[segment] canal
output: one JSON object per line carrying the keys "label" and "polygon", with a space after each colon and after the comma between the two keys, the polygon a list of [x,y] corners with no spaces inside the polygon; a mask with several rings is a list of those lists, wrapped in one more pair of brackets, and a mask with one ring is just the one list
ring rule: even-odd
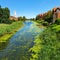
{"label": "canal", "polygon": [[1,50],[0,51],[0,60],[29,60],[30,53],[29,52],[29,48],[33,46],[34,43],[33,42],[35,38],[35,36],[36,36],[40,33],[41,33],[43,29],[38,27],[36,24],[38,23],[31,21],[26,21],[25,20],[24,25],[22,28],[21,27],[19,31],[15,33],[16,34],[12,36],[9,40],[7,44],[6,46],[5,44],[5,48]]}

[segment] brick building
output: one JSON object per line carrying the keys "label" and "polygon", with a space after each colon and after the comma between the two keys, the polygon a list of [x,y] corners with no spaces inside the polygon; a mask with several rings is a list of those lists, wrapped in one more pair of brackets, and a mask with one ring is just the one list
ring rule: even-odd
{"label": "brick building", "polygon": [[[60,7],[56,7],[58,8],[54,8],[51,10],[53,14],[53,17],[52,22],[54,23],[56,19],[60,19]],[[45,14],[39,14],[38,16],[40,19],[44,20],[44,16],[48,13],[43,13]]]}
{"label": "brick building", "polygon": [[11,19],[9,20],[18,20],[18,18],[13,16],[8,17]]}

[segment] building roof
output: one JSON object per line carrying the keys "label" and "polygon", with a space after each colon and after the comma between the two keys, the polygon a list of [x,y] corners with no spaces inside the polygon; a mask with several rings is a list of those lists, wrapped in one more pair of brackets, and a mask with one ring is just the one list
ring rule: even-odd
{"label": "building roof", "polygon": [[57,7],[53,8],[54,13],[58,8],[60,11],[60,7],[55,8]]}
{"label": "building roof", "polygon": [[13,16],[10,16],[10,19],[12,20],[15,19],[13,20],[18,20],[18,18]]}

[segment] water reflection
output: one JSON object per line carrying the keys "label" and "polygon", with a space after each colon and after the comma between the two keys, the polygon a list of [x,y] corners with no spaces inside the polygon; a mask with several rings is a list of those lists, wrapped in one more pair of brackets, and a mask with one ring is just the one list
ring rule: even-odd
{"label": "water reflection", "polygon": [[10,41],[5,41],[7,42],[0,42],[0,51],[6,48],[9,42]]}
{"label": "water reflection", "polygon": [[26,25],[18,31],[9,41],[8,46],[4,49],[0,51],[0,60],[29,60],[29,51],[28,53],[29,48],[33,45],[33,40],[34,40],[36,35],[40,33],[42,30],[43,29],[41,29],[35,25],[37,24],[31,21],[27,21],[23,23]]}

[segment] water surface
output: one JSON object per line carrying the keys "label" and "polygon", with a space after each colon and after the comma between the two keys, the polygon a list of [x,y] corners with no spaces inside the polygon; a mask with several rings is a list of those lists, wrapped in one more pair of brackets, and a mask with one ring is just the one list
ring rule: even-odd
{"label": "water surface", "polygon": [[30,55],[28,51],[30,47],[32,47],[34,43],[33,42],[35,38],[35,36],[36,36],[44,29],[42,29],[37,26],[36,27],[36,23],[31,21],[26,21],[25,20],[24,25],[15,35],[10,38],[8,43],[3,50],[0,51],[0,60],[29,60],[29,57]]}

